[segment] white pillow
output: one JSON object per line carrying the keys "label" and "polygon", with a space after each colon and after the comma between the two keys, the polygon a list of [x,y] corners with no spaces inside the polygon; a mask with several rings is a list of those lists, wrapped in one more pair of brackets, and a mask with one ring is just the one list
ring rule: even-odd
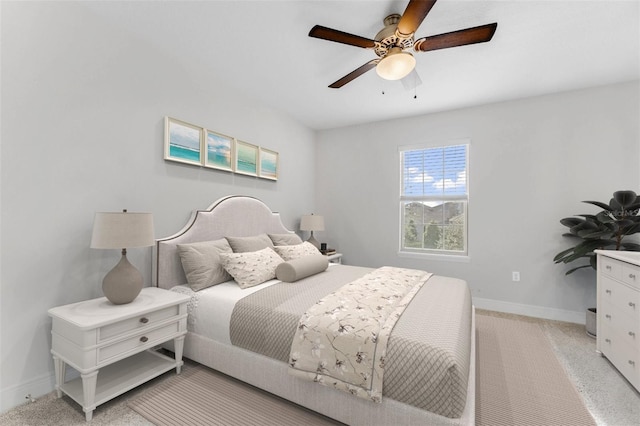
{"label": "white pillow", "polygon": [[226,239],[187,244],[178,244],[177,248],[186,277],[189,285],[193,291],[198,291],[217,284],[231,280],[232,277],[226,272],[221,264],[220,254],[226,252],[231,253],[232,250]]}
{"label": "white pillow", "polygon": [[303,242],[302,244],[292,245],[279,246],[275,246],[274,249],[278,255],[287,261],[310,255],[315,255],[320,254],[320,251],[312,244],[308,242]]}
{"label": "white pillow", "polygon": [[276,277],[275,272],[278,265],[284,261],[270,247],[258,251],[238,253],[219,253],[224,269],[231,275],[241,288],[248,288],[262,283]]}

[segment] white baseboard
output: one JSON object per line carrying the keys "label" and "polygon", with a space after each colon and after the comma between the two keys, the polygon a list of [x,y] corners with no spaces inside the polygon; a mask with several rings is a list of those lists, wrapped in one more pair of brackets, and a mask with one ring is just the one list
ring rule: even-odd
{"label": "white baseboard", "polygon": [[55,375],[52,373],[48,373],[32,379],[20,384],[5,388],[0,391],[0,412],[3,413],[15,407],[29,402],[26,395],[31,395],[32,398],[36,399],[51,392],[55,389]]}
{"label": "white baseboard", "polygon": [[580,324],[585,324],[586,320],[586,315],[585,311],[580,312],[530,305],[480,298],[473,297],[473,303],[476,308],[495,311],[546,319],[575,323]]}

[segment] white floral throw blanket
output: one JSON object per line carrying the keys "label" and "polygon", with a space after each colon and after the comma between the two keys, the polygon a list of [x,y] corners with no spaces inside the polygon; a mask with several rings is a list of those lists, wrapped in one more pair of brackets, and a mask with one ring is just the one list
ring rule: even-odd
{"label": "white floral throw blanket", "polygon": [[386,348],[391,331],[408,304],[432,274],[424,271],[390,267],[382,267],[371,272],[321,299],[302,316],[292,343],[289,361],[291,375],[315,381],[375,402],[381,402]]}

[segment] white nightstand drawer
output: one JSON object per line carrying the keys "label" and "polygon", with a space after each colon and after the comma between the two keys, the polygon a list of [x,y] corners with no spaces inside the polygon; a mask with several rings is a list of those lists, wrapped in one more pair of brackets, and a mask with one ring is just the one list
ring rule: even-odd
{"label": "white nightstand drawer", "polygon": [[169,318],[178,316],[179,312],[179,306],[172,306],[167,308],[149,313],[125,320],[104,326],[99,329],[98,336],[98,342],[101,342],[137,329],[150,328],[161,321]]}
{"label": "white nightstand drawer", "polygon": [[124,354],[131,351],[138,351],[153,346],[157,343],[161,343],[165,341],[178,333],[179,329],[179,323],[175,322],[156,329],[146,331],[125,340],[108,345],[98,349],[97,358],[98,356],[98,364],[102,363],[110,359]]}
{"label": "white nightstand drawer", "polygon": [[616,279],[620,279],[622,275],[622,262],[610,258],[604,257],[601,260],[602,269],[602,273],[608,276],[612,277]]}

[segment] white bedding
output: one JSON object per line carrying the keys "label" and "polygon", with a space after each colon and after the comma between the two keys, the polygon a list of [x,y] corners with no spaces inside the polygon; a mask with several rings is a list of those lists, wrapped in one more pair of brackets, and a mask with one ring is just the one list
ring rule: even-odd
{"label": "white bedding", "polygon": [[[241,299],[255,292],[282,281],[274,279],[259,285],[245,289],[241,289],[236,282],[232,280],[195,292],[187,284],[174,287],[170,290],[191,296],[191,300],[188,304],[188,331],[192,332],[222,343],[231,345],[229,326],[234,306]],[[205,308],[199,310],[201,306]]]}
{"label": "white bedding", "polygon": [[[192,332],[222,343],[231,345],[229,327],[232,313],[236,303],[241,299],[255,292],[281,282],[280,280],[272,279],[256,286],[242,289],[232,280],[195,292],[186,284],[174,287],[170,290],[188,295],[192,298],[188,304],[188,331]],[[208,308],[197,309],[201,306]]]}

